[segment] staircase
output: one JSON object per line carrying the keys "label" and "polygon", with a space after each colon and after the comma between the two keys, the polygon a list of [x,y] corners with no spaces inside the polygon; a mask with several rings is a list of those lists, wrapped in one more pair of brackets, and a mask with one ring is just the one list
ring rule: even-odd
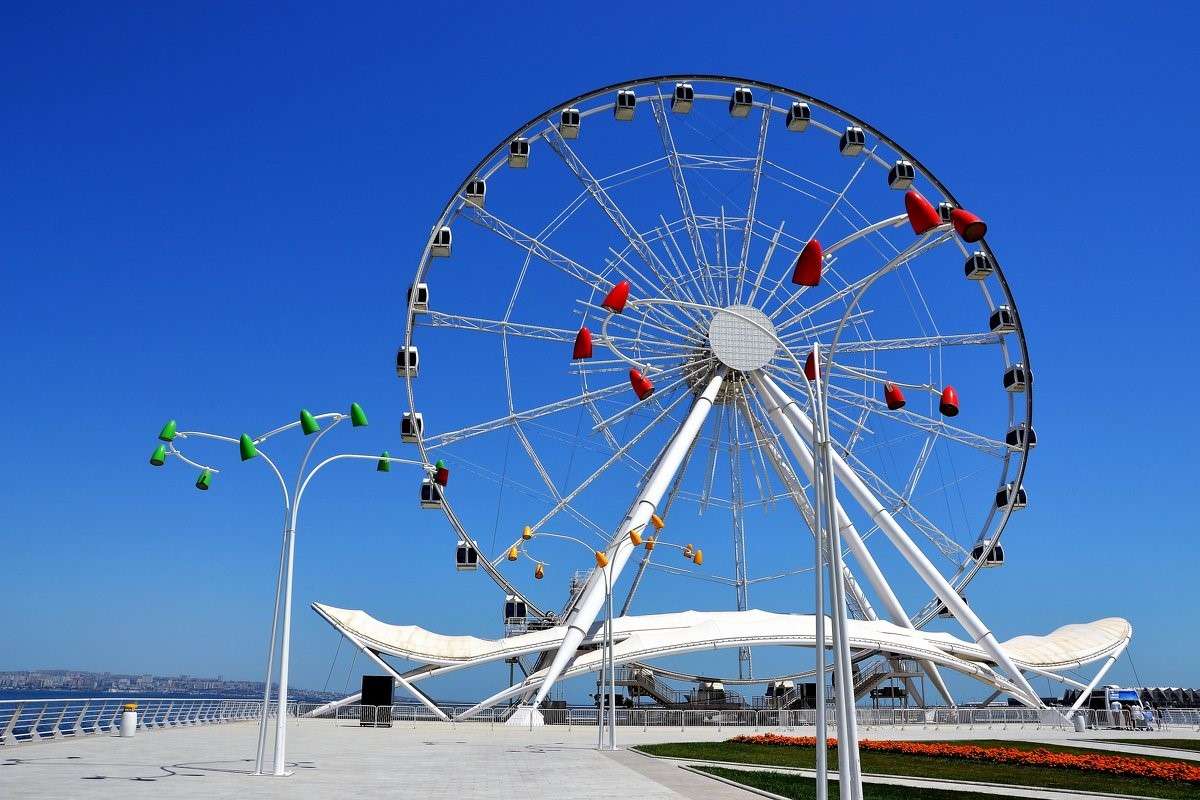
{"label": "staircase", "polygon": [[615,684],[626,687],[631,697],[649,696],[658,704],[666,708],[679,709],[741,708],[746,706],[744,697],[739,693],[725,690],[723,699],[697,699],[697,695],[676,689],[658,678],[650,670],[640,667],[621,666],[616,669]]}

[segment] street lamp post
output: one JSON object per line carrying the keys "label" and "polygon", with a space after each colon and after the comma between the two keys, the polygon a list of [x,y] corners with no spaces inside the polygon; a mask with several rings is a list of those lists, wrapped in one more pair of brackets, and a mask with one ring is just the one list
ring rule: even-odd
{"label": "street lamp post", "polygon": [[[589,550],[605,580],[606,618],[604,624],[604,647],[600,664],[597,698],[597,717],[598,749],[616,750],[616,707],[612,588],[611,571],[608,557],[604,551],[594,549],[583,540],[565,534],[543,531],[534,531],[527,525],[522,534],[522,541],[528,541],[536,537],[544,537],[573,542]],[[630,530],[629,537],[633,546],[644,545],[649,551],[659,544],[679,549],[697,565],[703,564],[703,550],[659,540],[657,535],[643,539],[642,532],[645,525]],[[650,523],[658,532],[666,525],[657,515],[652,515]],[[604,714],[605,698],[605,671],[608,676],[607,693],[608,715]],[[608,719],[608,747],[604,746],[605,719]],[[509,552],[510,561],[515,559],[518,549],[515,545]],[[536,561],[539,578],[546,562]]]}
{"label": "street lamp post", "polygon": [[[367,418],[360,405],[352,402],[348,415],[336,411],[313,416],[306,408],[301,410],[298,420],[274,429],[256,438],[243,434],[238,438],[201,431],[178,431],[175,420],[168,421],[157,438],[164,443],[157,446],[150,459],[152,466],[164,466],[167,457],[173,456],[201,471],[195,486],[203,491],[210,488],[213,475],[221,473],[216,467],[192,460],[183,454],[176,443],[177,439],[197,438],[237,444],[242,462],[260,457],[269,466],[279,482],[284,503],[284,525],[276,584],[262,708],[260,716],[254,775],[264,774],[265,750],[277,643],[280,650],[278,696],[276,707],[276,732],[272,774],[279,776],[291,774],[286,771],[286,726],[288,681],[290,661],[291,615],[296,530],[301,499],[312,478],[328,464],[341,460],[368,460],[377,462],[377,471],[389,471],[392,463],[418,465],[428,473],[435,469],[424,462],[390,457],[386,449],[380,456],[346,453],[328,457],[308,471],[308,463],[316,446],[326,433],[348,418],[354,427],[367,427]],[[274,436],[299,426],[305,436],[316,433],[300,462],[293,491],[289,491],[281,471],[262,449],[261,444]],[[278,641],[281,596],[283,601],[283,622],[282,643]],[[328,427],[322,428],[320,422],[330,420]]]}

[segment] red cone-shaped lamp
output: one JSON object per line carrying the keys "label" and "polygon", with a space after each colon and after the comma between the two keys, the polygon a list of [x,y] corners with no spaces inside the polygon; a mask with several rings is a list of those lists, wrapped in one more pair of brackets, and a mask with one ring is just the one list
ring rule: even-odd
{"label": "red cone-shaped lamp", "polygon": [[585,326],[579,330],[575,339],[572,359],[588,359],[592,358],[593,352],[592,339],[590,330]]}
{"label": "red cone-shaped lamp", "polygon": [[654,390],[654,384],[637,369],[631,369],[629,372],[629,377],[632,388],[639,400],[643,400],[650,396]]}
{"label": "red cone-shaped lamp", "polygon": [[626,280],[622,280],[615,285],[609,292],[601,304],[604,308],[614,313],[621,313],[625,306],[630,290],[630,283]]}
{"label": "red cone-shaped lamp", "polygon": [[884,397],[888,410],[898,410],[904,407],[906,403],[905,398],[899,386],[892,383],[886,383],[884,387]]}
{"label": "red cone-shaped lamp", "polygon": [[916,190],[908,190],[905,195],[905,206],[914,234],[921,235],[935,228],[941,224],[941,218],[937,210]]}
{"label": "red cone-shaped lamp", "polygon": [[987,229],[986,223],[973,213],[961,208],[956,208],[951,211],[951,222],[955,230],[962,239],[969,243],[976,243],[985,236]]}
{"label": "red cone-shaped lamp", "polygon": [[941,414],[948,417],[953,417],[959,414],[959,400],[956,390],[951,386],[946,386],[943,390],[940,400],[939,409]]}
{"label": "red cone-shaped lamp", "polygon": [[823,251],[820,242],[814,238],[807,242],[796,260],[791,282],[798,285],[812,287],[818,286],[821,278]]}

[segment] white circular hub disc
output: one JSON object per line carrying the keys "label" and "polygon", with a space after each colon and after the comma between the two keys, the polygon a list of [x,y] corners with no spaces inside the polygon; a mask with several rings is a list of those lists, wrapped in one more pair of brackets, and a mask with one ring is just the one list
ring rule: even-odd
{"label": "white circular hub disc", "polygon": [[733,305],[717,312],[711,320],[708,335],[711,348],[719,360],[732,370],[751,371],[765,366],[773,358],[777,348],[775,329],[769,318],[761,311],[749,305]]}

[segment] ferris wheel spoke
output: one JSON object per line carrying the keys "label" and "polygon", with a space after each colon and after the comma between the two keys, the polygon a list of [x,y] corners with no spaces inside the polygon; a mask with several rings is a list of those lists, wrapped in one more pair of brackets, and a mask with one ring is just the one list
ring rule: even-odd
{"label": "ferris wheel spoke", "polygon": [[[465,458],[460,454],[454,452],[453,456],[455,463],[465,471],[479,476],[506,488],[510,488],[515,491],[534,500],[551,504],[555,502],[555,497],[535,488],[469,460]],[[606,538],[607,534],[589,518],[574,509],[570,509],[571,515],[586,528],[591,529],[602,538]],[[495,558],[494,563],[499,564],[508,548],[506,546]]]}
{"label": "ferris wheel spoke", "polygon": [[894,513],[900,513],[931,542],[936,549],[956,566],[962,563],[970,555],[955,540],[943,531],[893,487],[862,461],[850,453],[843,456],[847,463],[890,510]]}
{"label": "ferris wheel spoke", "polygon": [[[659,218],[663,234],[660,238],[664,249],[676,270],[682,286],[690,301],[706,305],[716,305],[716,297],[711,297],[702,280],[704,269],[698,266],[694,269],[687,268],[688,259],[679,244],[674,234],[673,226],[660,213]],[[686,229],[687,223],[686,218],[680,220],[680,224]],[[695,292],[691,291],[694,285]],[[669,241],[671,248],[667,245]]]}
{"label": "ferris wheel spoke", "polygon": [[762,109],[755,160],[752,175],[751,184],[740,254],[738,261],[738,279],[735,297],[737,302],[741,302],[743,286],[748,265],[748,258],[757,208],[770,116],[770,103]]}
{"label": "ferris wheel spoke", "polygon": [[[689,374],[682,374],[663,387],[655,387],[653,396],[644,400],[639,400],[593,426],[593,432],[611,428],[615,424],[630,416],[640,412],[649,404],[656,404],[665,396],[675,391],[685,384],[689,378]],[[654,373],[654,377],[662,377],[684,371],[687,364],[680,364]]]}
{"label": "ferris wheel spoke", "polygon": [[755,484],[760,498],[765,499],[770,497],[772,493],[763,449],[769,445],[763,440],[746,392],[741,391],[738,398],[740,410],[744,418],[744,423],[749,429],[749,449],[751,453],[750,462]]}
{"label": "ferris wheel spoke", "polygon": [[711,303],[717,304],[719,296],[711,272],[696,218],[682,169],[679,156],[661,98],[653,98],[650,103],[668,161],[678,200],[692,247],[697,266],[701,268],[708,280],[708,298]]}
{"label": "ferris wheel spoke", "polygon": [[548,125],[547,142],[573,175],[583,184],[591,197],[655,276],[660,289],[679,299],[674,283],[666,273],[665,267],[621,209],[574,151],[561,136],[554,125]]}
{"label": "ferris wheel spoke", "polygon": [[[908,262],[935,249],[955,237],[942,230],[936,229],[937,235],[928,233],[916,240],[903,250],[887,260],[877,269],[837,290],[830,295],[798,312],[784,322],[776,325],[777,329],[783,331],[831,305],[849,297],[880,277]],[[775,310],[770,316],[772,320],[789,306],[785,303]]]}
{"label": "ferris wheel spoke", "polygon": [[[559,342],[566,344],[574,343],[578,331],[553,327],[457,315],[432,310],[421,315],[413,325],[434,328],[448,328],[507,336],[513,336]],[[669,350],[684,353],[687,347],[659,339],[615,336],[604,336],[594,333],[592,338],[593,344],[607,347],[610,341],[623,347],[635,346],[656,348],[662,351]]]}
{"label": "ferris wheel spoke", "polygon": [[599,467],[590,474],[566,495],[562,496],[555,506],[533,525],[534,531],[538,530],[594,483],[598,479],[613,465],[644,438],[678,406],[688,397],[688,393],[681,393],[668,404],[649,422],[633,435],[626,438],[623,444]]}
{"label": "ferris wheel spoke", "polygon": [[[807,349],[806,345],[811,344],[814,339],[823,334],[836,330],[841,323],[842,317],[818,324],[812,325],[803,325],[780,337],[781,341],[789,348],[796,348]],[[856,325],[875,313],[873,309],[864,309],[845,316],[847,324]],[[837,352],[842,352],[844,345],[839,343]]]}
{"label": "ferris wheel spoke", "polygon": [[[594,312],[598,315],[603,315],[602,333],[607,336],[605,332],[610,324],[616,324],[618,328],[639,337],[646,328],[656,331],[662,341],[662,335],[691,343],[698,346],[703,345],[703,340],[698,332],[690,328],[683,331],[671,329],[650,321],[648,313],[639,309],[632,311],[641,315],[636,318],[624,312],[620,314],[609,314],[606,309],[586,301],[577,301],[577,304]],[[661,304],[652,304],[651,308]],[[631,311],[627,306],[626,311]]]}
{"label": "ferris wheel spoke", "polygon": [[[778,228],[774,230],[769,242],[749,296],[746,303],[753,306],[773,256],[783,232],[785,222],[781,220]],[[753,228],[748,228],[748,233],[753,235]]]}
{"label": "ferris wheel spoke", "polygon": [[624,381],[599,389],[589,391],[534,408],[512,413],[489,421],[427,437],[423,439],[426,449],[434,449],[494,431],[514,423],[528,421],[597,401],[624,391],[628,391],[628,381]]}
{"label": "ferris wheel spoke", "polygon": [[989,332],[954,334],[871,340],[847,341],[838,345],[837,353],[845,353],[874,352],[967,346],[990,345],[999,344],[1003,338],[1001,334]]}
{"label": "ferris wheel spoke", "polygon": [[736,586],[736,580],[732,578],[713,575],[708,573],[702,573],[698,572],[694,569],[688,569],[671,566],[660,562],[648,562],[648,568],[653,570],[670,573],[671,574],[695,580],[717,583],[729,586]]}
{"label": "ferris wheel spoke", "polygon": [[905,408],[896,410],[888,410],[885,403],[874,398],[862,395],[831,383],[829,389],[831,398],[849,405],[864,408],[880,416],[961,444],[997,458],[1003,458],[1007,453],[1007,447],[1005,443],[949,424],[941,420],[936,420]]}
{"label": "ferris wheel spoke", "polygon": [[539,239],[524,232],[480,207],[470,204],[465,204],[462,210],[463,216],[484,228],[493,232],[567,275],[598,291],[603,291],[612,285],[612,282],[559,252]]}
{"label": "ferris wheel spoke", "polygon": [[[848,179],[846,183],[830,204],[808,238],[810,240],[816,238],[827,221],[835,212],[845,196],[852,187],[861,173],[869,162],[869,158],[861,158],[857,167]],[[790,273],[783,273],[765,300],[764,304],[771,301],[775,296],[779,289],[788,278]],[[802,287],[792,294],[794,296],[783,302],[781,307],[785,307],[800,295],[804,293],[806,287]]]}
{"label": "ferris wheel spoke", "polygon": [[725,406],[721,405],[716,409],[717,413],[712,416],[712,431],[706,469],[705,468],[703,489],[700,495],[700,513],[703,514],[712,498],[712,487],[715,476],[717,459],[721,438],[722,422],[725,412]]}
{"label": "ferris wheel spoke", "polygon": [[[687,327],[693,326],[699,322],[700,318],[697,312],[685,306],[673,307],[660,306],[651,310],[655,315],[663,317],[664,324],[672,324]],[[651,288],[659,288],[674,299],[686,301],[685,293],[680,285],[668,271],[663,266],[663,275],[655,274],[659,284],[646,280],[647,294]],[[609,246],[609,250],[617,261],[606,260],[606,264],[609,268],[620,271],[618,267],[618,263],[636,274],[641,275],[629,262],[621,252]],[[677,309],[687,319],[681,319],[674,313]],[[669,287],[671,292],[666,292]]]}
{"label": "ferris wheel spoke", "polygon": [[938,439],[935,434],[929,434],[924,441],[912,468],[901,496],[906,503],[912,501],[913,495],[930,456]]}

